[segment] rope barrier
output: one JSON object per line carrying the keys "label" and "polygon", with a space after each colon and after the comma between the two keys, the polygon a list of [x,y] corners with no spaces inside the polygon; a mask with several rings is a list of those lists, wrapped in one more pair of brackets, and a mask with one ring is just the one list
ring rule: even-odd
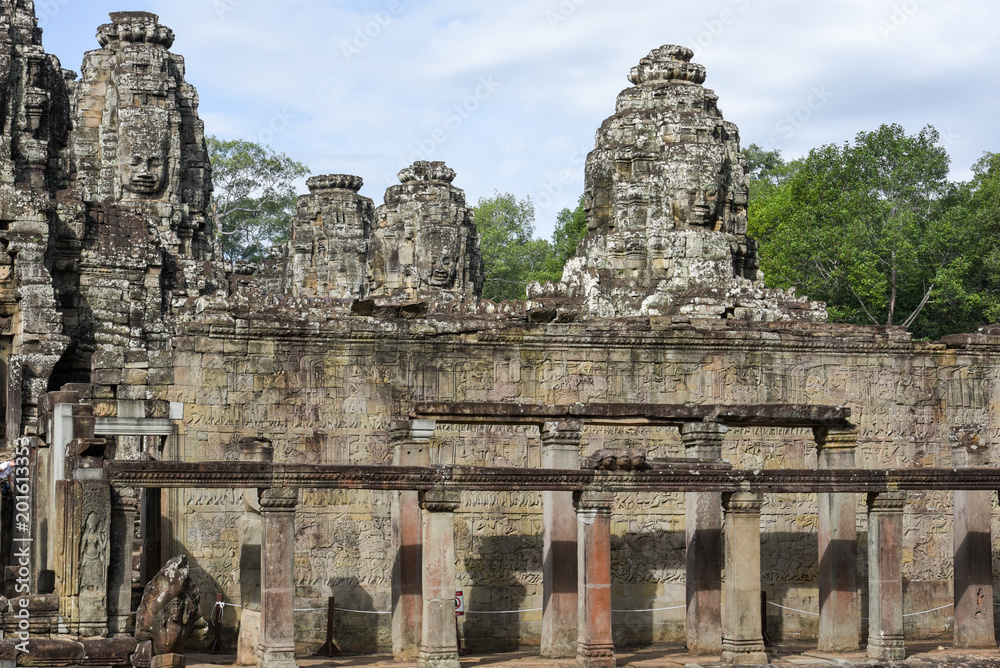
{"label": "rope barrier", "polygon": [[334,610],[340,612],[346,612],[358,614],[379,615],[389,615],[393,613],[389,612],[373,611],[368,611],[348,609],[340,608],[339,607]]}
{"label": "rope barrier", "polygon": [[650,612],[665,611],[682,609],[686,609],[687,605],[678,605],[680,606],[675,606],[660,608],[645,609],[631,610],[612,610],[613,613],[635,613]]}
{"label": "rope barrier", "polygon": [[953,604],[948,604],[934,609],[918,612],[906,614],[903,615],[904,618],[917,616],[945,609],[953,606]]}
{"label": "rope barrier", "polygon": [[815,613],[796,609],[780,605],[771,601],[768,601],[768,605],[769,604],[778,608],[811,616],[819,617],[819,613]]}
{"label": "rope barrier", "polygon": [[[902,615],[905,618],[914,617],[946,609],[953,606],[953,604],[948,604],[943,606],[929,610],[911,613]],[[796,609],[780,605],[771,601],[768,601],[769,604],[778,608],[811,616],[819,617],[819,613],[815,613]],[[862,618],[863,621],[866,618]]]}
{"label": "rope barrier", "polygon": [[505,611],[479,611],[467,610],[466,615],[489,615],[516,614],[543,611],[543,608],[538,608],[534,609],[519,610]]}

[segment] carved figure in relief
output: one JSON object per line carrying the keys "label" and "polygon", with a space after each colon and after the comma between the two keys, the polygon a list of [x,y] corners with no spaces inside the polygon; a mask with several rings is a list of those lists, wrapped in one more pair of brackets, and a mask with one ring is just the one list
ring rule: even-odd
{"label": "carved figure in relief", "polygon": [[97,513],[91,512],[87,517],[81,540],[80,575],[82,588],[88,590],[97,590],[104,587],[107,568],[107,561],[108,539],[107,532],[103,530]]}
{"label": "carved figure in relief", "polygon": [[166,137],[151,141],[133,138],[124,133],[121,140],[119,161],[124,199],[139,200],[156,198],[160,196],[166,182],[168,158],[168,141]]}

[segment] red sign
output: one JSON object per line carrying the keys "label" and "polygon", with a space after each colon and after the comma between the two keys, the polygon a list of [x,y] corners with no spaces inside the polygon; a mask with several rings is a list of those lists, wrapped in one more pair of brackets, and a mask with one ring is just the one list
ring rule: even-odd
{"label": "red sign", "polygon": [[465,615],[465,605],[464,594],[462,590],[457,590],[455,596],[455,613],[456,617],[460,617]]}

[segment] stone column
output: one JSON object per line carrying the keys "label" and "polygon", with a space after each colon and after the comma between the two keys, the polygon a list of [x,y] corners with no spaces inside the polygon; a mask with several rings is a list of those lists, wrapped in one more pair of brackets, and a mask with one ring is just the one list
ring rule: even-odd
{"label": "stone column", "polygon": [[[820,610],[818,650],[830,652],[850,652],[860,649],[860,640],[857,562],[857,499],[855,494],[839,493],[822,493],[817,495],[819,510],[819,584]],[[857,429],[837,429],[817,428],[815,432],[820,469],[854,469],[858,435]]]}
{"label": "stone column", "polygon": [[[262,523],[259,496],[256,490],[248,489],[243,492],[244,517],[242,523],[242,538],[240,550],[240,619],[235,662],[240,665],[256,665],[259,659],[257,652],[261,642],[260,627],[261,623]],[[268,439],[244,438],[239,443],[241,461],[264,463],[273,463],[273,445]]]}
{"label": "stone column", "polygon": [[294,520],[298,497],[298,490],[289,488],[262,489],[259,496],[262,521],[262,577],[261,594],[262,612],[261,621],[260,668],[297,668],[294,639],[294,559],[295,545]]}
{"label": "stone column", "polygon": [[[543,606],[541,656],[545,658],[570,658],[576,656],[578,628],[577,616],[578,610],[577,522],[572,492],[557,492],[547,491],[542,493],[543,499]],[[548,422],[541,429],[542,463],[544,469],[578,469],[583,424],[578,422]]]}
{"label": "stone column", "polygon": [[[956,490],[954,494],[953,546],[954,550],[954,647],[965,649],[997,649],[994,629],[994,605],[992,567],[992,546],[991,529],[992,491],[970,491]],[[960,438],[953,450],[953,462],[956,468],[986,467],[990,465],[989,448],[979,443],[978,434]]]}
{"label": "stone column", "polygon": [[133,545],[135,519],[138,511],[139,501],[136,491],[130,488],[113,489],[111,491],[111,518],[110,529],[111,533],[108,578],[108,630],[111,638],[131,637],[127,632],[131,615]]}
{"label": "stone column", "polygon": [[456,563],[454,535],[454,514],[460,503],[458,491],[434,490],[420,493],[423,523],[423,564],[422,587],[423,604],[421,642],[417,664],[418,668],[460,668],[458,657],[457,632],[455,621]]}
{"label": "stone column", "polygon": [[611,551],[610,547],[611,517],[615,493],[585,491],[574,493],[578,522],[578,628],[577,663],[583,668],[614,668],[616,664],[612,635],[611,606]]}
{"label": "stone column", "polygon": [[760,516],[763,503],[762,496],[757,493],[742,492],[723,495],[723,505],[726,513],[725,526],[725,562],[726,574],[723,619],[722,662],[732,664],[768,664],[768,659],[763,643],[761,614],[760,527]]}
{"label": "stone column", "polygon": [[905,658],[903,616],[902,571],[903,513],[906,502],[906,493],[868,494],[869,616],[869,626],[867,656],[872,659],[883,661],[900,661]]}
{"label": "stone column", "polygon": [[[423,603],[422,588],[422,524],[419,491],[401,491],[393,494],[392,507],[392,528],[396,550],[392,579],[392,631],[393,654],[396,661],[414,662],[420,652]],[[402,430],[396,443],[394,455],[394,465],[406,467],[429,467],[429,438],[413,439],[408,428]]]}
{"label": "stone column", "polygon": [[[722,650],[721,588],[722,584],[722,525],[721,492],[690,492],[685,495],[687,548],[686,555],[686,600],[687,606],[686,635],[688,653],[695,655],[719,655]],[[727,425],[716,423],[685,423],[680,430],[687,458],[720,461],[722,457],[722,443],[728,430]]]}

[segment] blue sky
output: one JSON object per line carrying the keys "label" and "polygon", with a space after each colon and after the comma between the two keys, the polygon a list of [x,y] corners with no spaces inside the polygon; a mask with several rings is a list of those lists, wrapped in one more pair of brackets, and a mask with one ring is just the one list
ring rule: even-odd
{"label": "blue sky", "polygon": [[258,139],[308,165],[315,174],[348,173],[364,177],[364,193],[380,204],[385,188],[396,183],[395,173],[415,159],[444,160],[459,173],[456,182],[473,202],[498,190],[534,200],[539,235],[549,236],[559,209],[574,206],[583,188],[584,160],[601,122],[613,113],[616,96],[627,85],[628,70],[653,48],[670,42],[690,46],[709,71],[706,86],[717,91],[726,118],[740,125],[742,141],[780,148],[786,157],[797,157],[815,146],[852,139],[856,133],[896,121],[913,134],[929,123],[938,129],[953,160],[953,177],[968,178],[971,167],[985,151],[1000,151],[1000,40],[995,39],[1000,10],[995,0],[825,0],[816,3],[797,0],[383,0],[35,0],[47,51],[60,57],[64,67],[78,71],[84,52],[97,47],[94,32],[112,10],[154,11],[178,35],[173,51],[186,57],[188,80],[198,88],[207,132],[221,137]]}

